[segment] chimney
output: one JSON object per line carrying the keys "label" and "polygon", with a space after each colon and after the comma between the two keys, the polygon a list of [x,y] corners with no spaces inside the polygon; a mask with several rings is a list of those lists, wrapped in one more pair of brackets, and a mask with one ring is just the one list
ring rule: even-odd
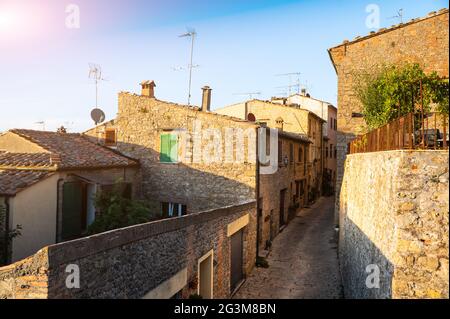
{"label": "chimney", "polygon": [[211,101],[211,93],[212,89],[208,86],[205,86],[201,89],[203,90],[202,99],[202,104],[201,108],[203,112],[208,112],[210,111]]}
{"label": "chimney", "polygon": [[306,96],[307,94],[307,92],[305,88],[302,88],[301,91],[301,95]]}
{"label": "chimney", "polygon": [[154,81],[147,80],[140,83],[140,84],[142,88],[141,95],[144,96],[152,98],[154,98],[154,88],[156,85]]}

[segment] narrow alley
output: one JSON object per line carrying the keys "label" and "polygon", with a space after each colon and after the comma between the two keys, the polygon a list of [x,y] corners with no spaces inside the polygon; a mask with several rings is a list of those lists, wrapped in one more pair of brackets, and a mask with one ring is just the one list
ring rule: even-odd
{"label": "narrow alley", "polygon": [[235,295],[235,299],[247,298],[267,299],[271,298],[300,299],[334,299],[343,297],[337,252],[337,240],[334,228],[334,197],[323,197],[310,208],[303,209],[275,239],[268,257],[269,268],[255,268],[250,276]]}

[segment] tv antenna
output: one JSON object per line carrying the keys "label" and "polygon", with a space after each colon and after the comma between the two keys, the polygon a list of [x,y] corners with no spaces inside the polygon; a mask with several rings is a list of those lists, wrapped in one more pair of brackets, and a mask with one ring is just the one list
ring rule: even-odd
{"label": "tv antenna", "polygon": [[191,95],[192,75],[192,71],[194,67],[193,62],[193,56],[195,39],[197,35],[196,31],[193,29],[188,30],[188,32],[181,35],[178,37],[190,37],[191,39],[190,61],[190,62],[188,66],[189,72],[189,79],[188,98],[188,105],[190,105]]}
{"label": "tv antenna", "polygon": [[[284,77],[288,77],[289,79],[289,85],[281,87],[277,87],[280,88],[288,88],[288,96],[291,96],[292,90],[292,88],[297,88],[297,92],[299,95],[300,91],[300,77],[301,73],[299,72],[290,72],[292,73],[288,73],[278,74],[274,76]],[[294,76],[296,78],[295,83],[293,80]]]}
{"label": "tv antenna", "polygon": [[89,78],[94,80],[95,82],[95,97],[96,99],[95,108],[98,108],[98,85],[99,81],[105,81],[107,80],[102,77],[102,71],[101,66],[98,65],[93,63],[89,63],[89,67],[90,69],[89,74]]}
{"label": "tv antenna", "polygon": [[400,23],[403,23],[403,9],[401,8],[397,11],[397,15],[391,17],[388,19],[399,19]]}
{"label": "tv antenna", "polygon": [[248,96],[250,101],[251,100],[252,100],[254,95],[261,95],[261,92],[246,92],[242,93],[235,93],[232,95]]}
{"label": "tv antenna", "polygon": [[45,121],[40,121],[33,123],[36,124],[42,125],[42,130],[45,131]]}

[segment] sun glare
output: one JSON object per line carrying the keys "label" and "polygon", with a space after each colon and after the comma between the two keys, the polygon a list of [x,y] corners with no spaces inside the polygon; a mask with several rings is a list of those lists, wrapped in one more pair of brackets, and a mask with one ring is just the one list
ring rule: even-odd
{"label": "sun glare", "polygon": [[18,20],[17,16],[14,12],[1,9],[0,10],[0,32],[10,31],[15,28]]}

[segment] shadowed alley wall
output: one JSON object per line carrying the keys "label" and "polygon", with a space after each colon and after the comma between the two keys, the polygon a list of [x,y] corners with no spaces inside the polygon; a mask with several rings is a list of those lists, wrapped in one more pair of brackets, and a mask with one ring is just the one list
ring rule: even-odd
{"label": "shadowed alley wall", "polygon": [[[340,200],[340,221],[339,256],[345,296],[349,298],[449,298],[449,190],[448,151],[387,151],[373,153],[353,154],[347,156]],[[369,273],[365,268],[370,265],[377,265],[380,271],[380,288],[368,288],[365,283]]]}

